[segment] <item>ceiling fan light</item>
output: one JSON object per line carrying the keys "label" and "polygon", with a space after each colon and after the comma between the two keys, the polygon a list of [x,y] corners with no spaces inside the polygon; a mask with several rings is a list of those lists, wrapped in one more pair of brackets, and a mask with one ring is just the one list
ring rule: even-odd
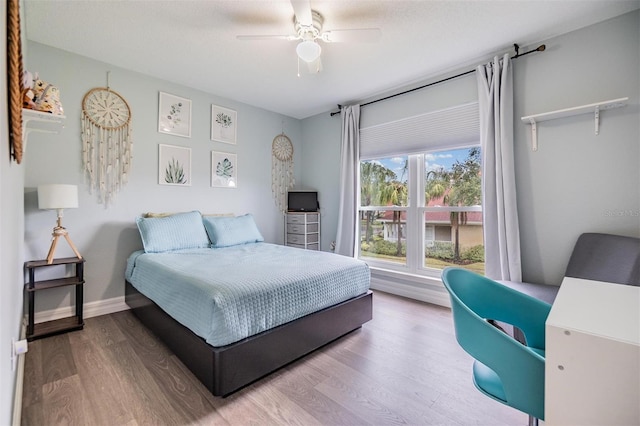
{"label": "ceiling fan light", "polygon": [[306,62],[312,62],[316,60],[320,56],[321,52],[321,46],[314,41],[307,40],[299,43],[296,48],[296,51],[299,58]]}

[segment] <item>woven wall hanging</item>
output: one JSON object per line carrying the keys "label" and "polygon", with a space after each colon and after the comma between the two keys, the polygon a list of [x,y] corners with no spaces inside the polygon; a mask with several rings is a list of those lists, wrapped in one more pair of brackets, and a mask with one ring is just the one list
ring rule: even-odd
{"label": "woven wall hanging", "polygon": [[82,147],[84,173],[90,188],[90,193],[97,192],[98,202],[108,207],[113,201],[117,193],[127,183],[130,172],[132,155],[132,143],[131,112],[128,104],[123,97],[108,87],[91,89],[84,97],[82,104]]}
{"label": "woven wall hanging", "polygon": [[285,213],[287,206],[287,200],[286,196],[288,190],[293,188],[295,183],[294,177],[293,146],[291,140],[283,133],[275,137],[272,144],[272,191],[276,204],[281,212]]}

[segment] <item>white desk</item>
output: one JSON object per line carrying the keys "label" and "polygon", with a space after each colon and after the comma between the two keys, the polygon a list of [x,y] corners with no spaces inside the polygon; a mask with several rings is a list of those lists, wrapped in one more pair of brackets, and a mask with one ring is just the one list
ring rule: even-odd
{"label": "white desk", "polygon": [[546,322],[545,414],[545,425],[640,425],[640,287],[601,282],[565,277]]}

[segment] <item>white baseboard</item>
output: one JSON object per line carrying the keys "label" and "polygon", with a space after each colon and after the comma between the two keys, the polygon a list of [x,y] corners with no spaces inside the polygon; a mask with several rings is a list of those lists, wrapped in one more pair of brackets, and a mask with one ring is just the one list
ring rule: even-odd
{"label": "white baseboard", "polygon": [[372,274],[370,287],[375,290],[378,290],[397,295],[446,307],[451,307],[449,296],[446,290],[433,289],[411,285],[404,284],[396,282],[391,278],[385,277],[378,277]]}
{"label": "white baseboard", "polygon": [[[14,402],[12,418],[12,426],[21,426],[22,401],[23,397],[24,377],[25,361],[26,354],[19,354],[17,361],[17,367],[14,397]],[[21,340],[26,338],[26,318],[22,321],[20,335]]]}
{"label": "white baseboard", "polygon": [[[83,318],[89,318],[104,315],[130,309],[128,305],[126,305],[124,296],[113,298],[100,301],[85,303],[83,307]],[[75,315],[75,306],[67,306],[46,311],[39,312],[35,314],[35,323],[50,321]]]}

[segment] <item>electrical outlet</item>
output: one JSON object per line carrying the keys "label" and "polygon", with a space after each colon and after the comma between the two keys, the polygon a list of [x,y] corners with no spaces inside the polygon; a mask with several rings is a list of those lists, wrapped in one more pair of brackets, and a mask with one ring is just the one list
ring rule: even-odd
{"label": "electrical outlet", "polygon": [[18,355],[25,354],[28,350],[28,344],[26,340],[21,340],[16,342],[13,337],[11,340],[11,361],[12,371],[16,371],[15,370],[17,366]]}

